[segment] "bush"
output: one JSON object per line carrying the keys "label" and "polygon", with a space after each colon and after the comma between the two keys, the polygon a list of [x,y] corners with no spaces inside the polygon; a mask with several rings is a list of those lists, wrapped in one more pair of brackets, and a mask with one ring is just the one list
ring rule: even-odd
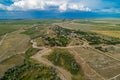
{"label": "bush", "polygon": [[55,65],[60,66],[71,72],[71,74],[76,74],[80,72],[80,67],[75,60],[73,56],[73,55],[70,54],[67,50],[59,49],[54,49],[53,53],[49,55],[48,56],[47,58]]}
{"label": "bush", "polygon": [[61,37],[50,38],[50,37],[45,38],[45,41],[47,41],[47,43],[45,43],[51,46],[66,46],[69,42],[70,41],[66,38],[61,36]]}

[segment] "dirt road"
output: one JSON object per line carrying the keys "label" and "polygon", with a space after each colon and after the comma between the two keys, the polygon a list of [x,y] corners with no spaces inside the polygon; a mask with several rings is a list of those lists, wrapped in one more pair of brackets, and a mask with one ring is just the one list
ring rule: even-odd
{"label": "dirt road", "polygon": [[31,42],[33,45],[32,44],[33,48],[43,49],[42,50],[38,52],[38,53],[31,57],[32,58],[39,61],[40,62],[48,66],[51,66],[55,68],[58,72],[59,77],[63,80],[71,80],[71,76],[72,76],[69,72],[60,67],[53,65],[50,61],[43,57],[43,56],[48,55],[49,55],[49,53],[53,50],[48,48],[42,47],[38,47],[36,42],[35,42],[31,40]]}
{"label": "dirt road", "polygon": [[[74,57],[77,62],[77,64],[78,62],[81,67],[82,65],[82,69],[84,73],[86,78],[90,80],[95,80],[93,79],[98,80],[106,80],[106,79],[93,69],[89,66],[86,62],[73,48],[78,48],[79,47],[87,49],[89,47],[90,49],[91,47],[93,51],[95,49],[93,48],[86,43],[84,45],[78,46],[74,46],[60,47],[56,47],[54,48],[68,49],[73,56],[74,54]],[[71,76],[72,76],[69,72],[60,67],[53,65],[50,61],[43,57],[43,56],[48,55],[49,55],[49,54],[52,50],[53,49],[42,47],[38,47],[36,42],[32,41],[30,42],[32,43],[34,48],[36,48],[43,49],[41,51],[36,54],[37,55],[32,56],[32,58],[37,60],[41,62],[42,63],[47,64],[45,65],[51,66],[55,68],[56,68],[59,73],[60,78],[63,80],[71,80]],[[109,80],[115,79],[115,78],[120,76],[120,74],[117,75],[112,78],[108,79]],[[113,58],[110,56],[106,55],[105,56]],[[112,58],[115,60],[117,59]],[[102,54],[104,54],[103,52]]]}

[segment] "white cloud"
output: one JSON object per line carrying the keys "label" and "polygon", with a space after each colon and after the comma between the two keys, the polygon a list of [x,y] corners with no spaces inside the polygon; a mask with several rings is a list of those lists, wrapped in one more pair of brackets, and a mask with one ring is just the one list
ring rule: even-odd
{"label": "white cloud", "polygon": [[69,0],[12,0],[13,2],[14,3],[9,6],[1,5],[0,4],[0,9],[13,10],[25,10],[23,11],[30,10],[43,10],[50,9],[51,6],[56,7],[57,7],[59,11],[64,12],[62,11],[73,10],[87,11],[91,11],[91,9],[85,6],[81,3],[76,3],[78,2],[74,3],[73,3]]}
{"label": "white cloud", "polygon": [[4,9],[2,10],[6,9],[6,6],[2,4],[0,4],[0,9]]}
{"label": "white cloud", "polygon": [[86,7],[82,4],[80,4],[70,3],[68,7],[69,7],[69,9],[77,10],[86,11],[91,11],[91,9],[87,7]]}
{"label": "white cloud", "polygon": [[66,11],[67,9],[67,3],[65,3],[59,6],[59,9],[62,13],[62,11]]}
{"label": "white cloud", "polygon": [[120,8],[107,8],[109,9],[104,9],[100,10],[100,12],[104,12],[111,13],[120,13]]}
{"label": "white cloud", "polygon": [[36,9],[37,10],[38,9],[43,10],[44,9],[44,5],[45,5],[43,1],[43,0],[40,1],[36,0],[21,0],[19,1],[15,1],[12,5],[8,6],[8,8],[6,9],[11,10],[27,10]]}

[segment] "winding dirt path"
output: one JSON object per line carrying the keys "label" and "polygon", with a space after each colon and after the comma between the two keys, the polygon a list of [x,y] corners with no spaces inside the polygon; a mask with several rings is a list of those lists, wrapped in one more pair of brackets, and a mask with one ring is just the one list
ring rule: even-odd
{"label": "winding dirt path", "polygon": [[[60,67],[53,65],[50,61],[43,57],[43,56],[48,55],[49,55],[52,50],[53,49],[42,47],[38,47],[36,41],[35,43],[32,39],[31,41],[33,48],[35,48],[42,49],[42,50],[38,52],[38,53],[31,57],[32,58],[48,66],[51,66],[55,68],[56,70],[57,68],[57,70],[59,74],[58,74],[61,79],[64,80],[72,80],[71,77],[72,75],[67,71]],[[89,45],[87,44],[82,45],[84,46],[73,46],[61,47],[57,47],[55,48],[68,49],[71,53],[72,54],[73,54],[75,58],[75,60],[80,64],[78,65],[83,65],[83,69],[85,70],[85,74],[87,74],[86,77],[90,77],[88,78],[92,80],[93,79],[102,80],[106,80],[100,75],[96,73],[98,72],[96,72],[89,67],[89,65],[87,65],[85,61],[83,61],[85,60],[81,58],[76,51],[75,51],[71,48],[80,47],[84,47]],[[91,70],[88,70],[89,69]]]}
{"label": "winding dirt path", "polygon": [[36,41],[35,43],[32,39],[31,41],[33,48],[35,48],[42,49],[42,50],[38,52],[38,53],[31,57],[32,58],[48,66],[51,66],[55,68],[58,72],[59,77],[63,80],[72,80],[71,77],[72,75],[67,71],[60,67],[54,65],[47,59],[42,56],[49,55],[52,50],[53,49],[42,47],[38,47]]}
{"label": "winding dirt path", "polygon": [[[85,77],[89,78],[91,80],[95,79],[98,80],[106,80],[104,77],[99,74],[86,63],[83,58],[78,55],[78,54],[73,48],[81,47],[84,48],[88,47],[91,48],[96,51],[100,53],[105,55],[105,56],[110,57],[115,60],[116,60],[116,59],[110,56],[106,55],[105,54],[97,50],[96,50],[92,47],[87,44],[89,43],[84,43],[84,45],[73,46],[61,47],[56,47],[54,48],[68,49],[71,53],[72,54],[73,54],[75,59],[79,65],[81,65],[85,74],[86,74]],[[31,42],[33,45],[32,44],[33,48],[43,49],[40,51],[35,55],[30,58],[32,58],[37,60],[42,63],[48,65],[46,66],[51,66],[55,68],[56,68],[57,72],[58,70],[59,75],[62,80],[71,80],[71,76],[72,76],[69,72],[60,67],[53,65],[50,61],[43,57],[41,56],[49,55],[52,50],[51,48],[39,47],[38,48],[37,43],[32,40],[31,41]],[[114,77],[107,80],[110,80],[117,78],[116,77],[120,76],[120,74],[119,74]],[[119,61],[118,59],[117,61]]]}

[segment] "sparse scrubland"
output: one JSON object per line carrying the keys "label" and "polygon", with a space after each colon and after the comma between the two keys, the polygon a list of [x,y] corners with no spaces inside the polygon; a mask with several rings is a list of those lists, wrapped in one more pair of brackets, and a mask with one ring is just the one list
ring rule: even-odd
{"label": "sparse scrubland", "polygon": [[45,67],[45,65],[33,62],[34,61],[30,61],[28,62],[23,64],[19,66],[17,66],[8,70],[9,71],[5,72],[5,75],[0,79],[3,80],[12,80],[10,79],[15,80],[17,79],[18,80],[47,80],[45,79],[52,80],[60,80],[59,76],[58,78],[57,75],[57,74],[54,68],[50,67]]}
{"label": "sparse scrubland", "polygon": [[[61,19],[52,19],[36,20],[32,19],[34,20],[0,20],[0,77],[1,75],[0,80],[61,80],[61,77],[59,73],[60,73],[55,66],[60,67],[61,68],[73,76],[68,75],[71,77],[71,80],[105,80],[109,79],[112,80],[114,79],[119,80],[120,78],[119,73],[120,75],[120,34],[119,36],[120,30],[120,20],[118,19],[77,19],[73,20]],[[48,66],[44,63],[42,63],[39,61],[33,60],[31,57],[35,55],[44,53],[46,50],[50,50],[49,49],[53,51],[48,55],[42,56],[39,57],[43,57],[49,61],[53,66]],[[34,42],[35,44],[36,48],[33,47]],[[34,41],[32,44],[31,41]],[[66,78],[65,75],[64,78]]]}
{"label": "sparse scrubland", "polygon": [[48,60],[49,60],[55,65],[62,67],[70,72],[73,76],[72,75],[73,80],[83,80],[83,74],[80,66],[75,60],[73,55],[71,55],[69,51],[62,49],[58,49],[60,48],[56,49],[58,48],[54,49],[52,53],[51,54],[47,56]]}
{"label": "sparse scrubland", "polygon": [[21,65],[13,67],[13,68],[8,69],[8,71],[4,73],[4,76],[0,79],[3,80],[9,80],[13,79],[14,80],[14,79],[21,80],[43,80],[47,79],[52,80],[61,80],[57,75],[57,74],[56,70],[52,67],[48,66],[50,67],[46,67],[45,65],[41,64],[34,60],[30,59],[31,56],[35,54],[40,50],[38,49],[37,49],[30,47],[26,52],[24,56],[25,58],[23,63],[21,63]]}

